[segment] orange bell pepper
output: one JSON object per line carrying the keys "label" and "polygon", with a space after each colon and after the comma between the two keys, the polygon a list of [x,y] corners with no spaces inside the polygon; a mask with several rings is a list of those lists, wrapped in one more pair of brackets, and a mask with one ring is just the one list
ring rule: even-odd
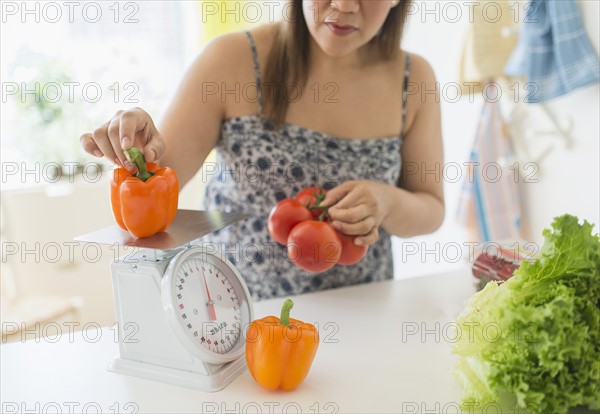
{"label": "orange bell pepper", "polygon": [[115,169],[111,182],[111,204],[114,217],[120,227],[136,237],[147,237],[166,230],[174,220],[177,212],[179,184],[174,170],[167,167],[161,167],[155,163],[145,163],[143,154],[138,148],[131,148],[125,151],[128,160],[137,164],[137,171],[132,172],[122,167]]}
{"label": "orange bell pepper", "polygon": [[280,318],[269,316],[252,322],[248,329],[246,337],[246,359],[250,373],[257,383],[270,390],[282,389],[287,391],[292,390],[301,384],[309,372],[319,344],[319,334],[314,325],[289,318],[290,311],[293,306],[293,300],[286,299],[283,305]]}

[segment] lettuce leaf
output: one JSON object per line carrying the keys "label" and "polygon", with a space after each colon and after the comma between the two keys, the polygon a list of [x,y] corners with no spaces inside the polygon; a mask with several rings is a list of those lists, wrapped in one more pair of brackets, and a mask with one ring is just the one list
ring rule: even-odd
{"label": "lettuce leaf", "polygon": [[457,321],[461,334],[452,351],[460,357],[454,373],[465,391],[462,407],[481,408],[488,404],[507,404],[511,401],[519,407],[535,413],[566,413],[571,407],[586,406],[592,409],[600,409],[600,241],[598,235],[592,235],[593,225],[587,222],[580,224],[575,216],[564,215],[553,220],[552,229],[543,230],[544,243],[536,260],[532,263],[524,262],[511,279],[500,285],[490,282],[470,299]]}

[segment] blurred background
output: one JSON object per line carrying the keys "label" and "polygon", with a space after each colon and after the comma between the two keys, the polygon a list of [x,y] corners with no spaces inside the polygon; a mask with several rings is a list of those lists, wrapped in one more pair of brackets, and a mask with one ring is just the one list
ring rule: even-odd
{"label": "blurred background", "polygon": [[[89,323],[106,326],[116,323],[109,264],[112,259],[125,252],[123,248],[73,242],[73,237],[114,224],[108,197],[108,177],[111,166],[87,155],[79,147],[79,136],[98,127],[118,110],[140,105],[159,121],[188,65],[212,38],[226,32],[241,30],[279,19],[286,6],[283,1],[156,1],[78,2],[71,6],[53,2],[2,2],[1,48],[1,135],[2,317],[3,341],[13,339],[21,328],[42,330],[47,323],[76,322],[76,330]],[[407,240],[395,239],[395,278],[410,278],[468,267],[468,243],[483,243],[496,240],[540,243],[542,230],[556,216],[567,212],[599,225],[599,88],[596,82],[537,105],[522,104],[527,88],[513,79],[504,79],[499,107],[506,123],[498,133],[510,136],[510,160],[500,154],[494,158],[517,185],[518,201],[515,216],[496,219],[518,224],[516,231],[483,236],[471,224],[482,218],[468,208],[474,190],[465,184],[466,163],[472,160],[482,133],[483,93],[455,93],[472,74],[465,66],[474,64],[476,72],[488,63],[485,51],[515,46],[522,23],[525,1],[508,2],[512,24],[494,22],[493,31],[502,44],[482,49],[476,42],[482,27],[469,18],[470,2],[414,1],[402,47],[426,58],[434,67],[442,96],[443,129],[446,163],[441,169],[446,193],[447,212],[444,226],[434,234]],[[599,2],[577,1],[582,26],[597,57],[599,48]],[[200,173],[180,194],[180,208],[199,210],[204,186]]]}

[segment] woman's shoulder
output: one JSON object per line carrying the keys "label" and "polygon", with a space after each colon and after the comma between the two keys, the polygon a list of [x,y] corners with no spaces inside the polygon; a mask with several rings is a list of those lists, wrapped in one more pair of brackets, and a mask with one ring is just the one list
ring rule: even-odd
{"label": "woman's shoulder", "polygon": [[252,60],[252,48],[246,32],[249,32],[255,45],[259,58],[265,57],[273,42],[277,29],[277,24],[267,24],[245,31],[233,32],[221,35],[214,39],[208,44],[203,52],[206,58],[211,58],[217,60],[223,64],[227,63],[232,65],[237,68],[243,67],[248,59]]}
{"label": "woman's shoulder", "polygon": [[410,67],[408,80],[411,93],[410,94],[411,96],[420,97],[427,93],[431,94],[438,90],[438,86],[436,76],[432,66],[428,60],[422,56],[411,52],[404,52],[403,56],[409,55],[410,63]]}
{"label": "woman's shoulder", "polygon": [[[411,52],[403,51],[402,55],[406,64],[406,56],[409,55],[410,63],[408,78],[408,85],[406,85],[408,92],[406,106],[406,126],[402,129],[406,131],[410,130],[420,110],[429,102],[439,102],[439,88],[433,68],[429,61],[421,55]],[[401,70],[403,79],[405,71]]]}
{"label": "woman's shoulder", "polygon": [[[210,75],[209,77],[222,82],[235,81],[253,80],[254,73],[252,69],[253,61],[253,55],[252,48],[247,35],[245,31],[238,31],[225,34],[219,36],[210,41],[202,50],[193,66],[192,70],[200,71],[205,75]],[[276,25],[272,24],[268,24],[249,30],[255,43],[257,52],[259,56],[259,61],[266,57],[266,51],[268,51],[276,30]]]}
{"label": "woman's shoulder", "polygon": [[[248,31],[250,34],[254,42],[260,69],[263,70],[268,59],[268,55],[271,50],[278,31],[280,26],[276,21],[275,23],[270,23],[258,26]],[[249,50],[250,50],[247,37],[245,40]]]}
{"label": "woman's shoulder", "polygon": [[264,24],[248,30],[254,39],[258,47],[260,45],[268,50],[272,44],[278,31],[280,26],[280,22],[276,22],[272,23]]}
{"label": "woman's shoulder", "polygon": [[406,56],[409,55],[410,63],[409,82],[423,82],[427,84],[434,84],[436,80],[435,74],[433,70],[432,66],[427,59],[420,55],[415,53],[403,50],[401,54],[402,58],[402,64],[405,65],[406,61]]}

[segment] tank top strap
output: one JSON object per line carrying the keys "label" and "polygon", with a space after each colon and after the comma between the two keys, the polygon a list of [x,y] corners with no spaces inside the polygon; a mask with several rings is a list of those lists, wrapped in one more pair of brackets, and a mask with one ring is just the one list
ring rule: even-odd
{"label": "tank top strap", "polygon": [[[404,75],[403,85],[402,104],[402,130],[405,128],[405,124],[407,109],[408,91],[409,81],[411,62],[411,58],[410,54],[406,51],[406,57]],[[404,135],[401,130],[400,136]]]}
{"label": "tank top strap", "polygon": [[257,100],[259,113],[262,113],[263,105],[262,89],[261,85],[260,74],[260,69],[257,51],[253,36],[248,30],[245,33],[249,41],[252,51],[253,60],[255,75],[256,84],[257,92]]}

